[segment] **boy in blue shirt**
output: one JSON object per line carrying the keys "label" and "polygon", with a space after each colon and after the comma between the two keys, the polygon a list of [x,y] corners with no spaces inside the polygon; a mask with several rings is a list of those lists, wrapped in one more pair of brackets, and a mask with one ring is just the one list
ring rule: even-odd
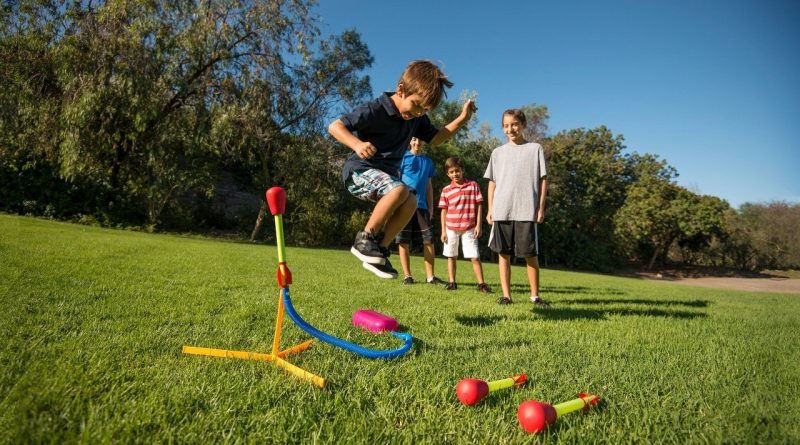
{"label": "boy in blue shirt", "polygon": [[329,125],[328,130],[335,139],[355,152],[345,162],[342,178],[349,192],[358,199],[377,203],[364,229],[357,234],[351,252],[361,261],[364,268],[383,278],[397,278],[397,272],[388,260],[390,243],[409,221],[417,208],[416,196],[401,182],[399,169],[402,158],[413,136],[434,145],[445,142],[464,124],[469,120],[476,108],[472,99],[465,103],[459,116],[439,130],[433,125],[426,113],[438,105],[446,89],[454,84],[430,61],[412,61],[403,72],[394,92],[387,92],[379,97],[360,106]]}
{"label": "boy in blue shirt", "polygon": [[410,268],[410,243],[417,238],[420,238],[423,245],[423,254],[427,279],[428,284],[445,284],[442,280],[434,275],[434,258],[435,258],[431,226],[432,212],[431,204],[433,200],[432,179],[436,174],[432,159],[422,152],[422,142],[414,136],[410,143],[409,149],[403,157],[401,165],[401,179],[410,189],[416,193],[417,209],[410,222],[397,236],[395,241],[398,245],[398,249],[402,268],[405,276],[403,284],[413,284],[414,280]]}

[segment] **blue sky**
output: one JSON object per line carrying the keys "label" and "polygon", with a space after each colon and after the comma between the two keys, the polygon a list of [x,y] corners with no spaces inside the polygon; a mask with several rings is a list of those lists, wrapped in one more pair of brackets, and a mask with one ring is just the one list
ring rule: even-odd
{"label": "blue sky", "polygon": [[376,59],[369,73],[374,93],[393,88],[406,64],[412,59],[430,59],[439,63],[455,84],[448,97],[456,100],[464,89],[478,92],[478,122],[489,122],[497,136],[503,109],[535,103],[548,106],[550,133],[573,128],[593,128],[603,125],[624,136],[628,151],[656,154],[678,170],[677,182],[695,192],[721,197],[735,207],[747,202],[800,201],[800,68],[800,1],[656,1],[652,0],[582,1],[553,0],[521,1],[437,1],[321,0],[316,12],[321,16],[323,33],[338,33],[355,27]]}

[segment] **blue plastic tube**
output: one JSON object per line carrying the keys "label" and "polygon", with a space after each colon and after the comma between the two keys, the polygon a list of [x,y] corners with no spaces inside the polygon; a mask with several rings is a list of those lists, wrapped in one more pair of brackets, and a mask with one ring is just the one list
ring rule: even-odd
{"label": "blue plastic tube", "polygon": [[297,326],[312,336],[320,340],[362,356],[370,358],[382,358],[386,359],[398,357],[410,350],[413,340],[411,333],[406,333],[392,332],[392,335],[405,341],[404,345],[400,348],[389,350],[377,350],[366,348],[333,336],[317,329],[309,324],[301,318],[292,305],[288,288],[282,288],[282,295],[285,311]]}

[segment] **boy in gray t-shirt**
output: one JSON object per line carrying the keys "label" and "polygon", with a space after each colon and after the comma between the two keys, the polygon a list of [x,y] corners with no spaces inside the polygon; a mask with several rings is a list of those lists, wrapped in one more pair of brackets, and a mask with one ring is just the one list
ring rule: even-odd
{"label": "boy in gray t-shirt", "polygon": [[508,138],[508,143],[496,148],[492,152],[484,177],[489,179],[487,197],[488,201],[487,222],[492,225],[489,247],[499,255],[499,268],[501,285],[503,296],[498,300],[498,304],[508,304],[512,302],[510,290],[510,255],[525,258],[531,295],[530,300],[538,307],[550,307],[547,303],[539,297],[538,233],[537,224],[543,222],[547,183],[544,153],[541,144],[529,142],[522,136],[527,122],[524,113],[518,109],[508,109],[503,114],[503,131]]}

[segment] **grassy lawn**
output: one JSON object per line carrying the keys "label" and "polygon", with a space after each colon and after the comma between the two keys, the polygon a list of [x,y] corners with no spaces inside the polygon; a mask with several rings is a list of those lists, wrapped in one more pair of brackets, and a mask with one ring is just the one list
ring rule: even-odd
{"label": "grassy lawn", "polygon": [[[528,289],[523,268],[511,271],[517,304],[501,307],[491,298],[476,292],[470,263],[459,262],[460,290],[451,292],[426,284],[403,286],[399,280],[379,280],[370,274],[346,251],[288,248],[287,259],[294,276],[292,298],[297,311],[312,325],[342,338],[378,349],[398,347],[399,340],[387,335],[373,335],[350,325],[354,310],[368,308],[394,316],[416,337],[411,353],[392,361],[366,359],[321,342],[288,360],[329,380],[322,391],[268,363],[183,355],[182,345],[270,352],[278,300],[276,247],[102,229],[0,214],[0,442],[97,442],[413,443],[800,443],[800,295],[722,291],[590,274],[542,270],[542,295],[553,304],[550,310],[535,310],[523,301]],[[516,422],[518,404],[533,399],[556,403],[574,398],[578,392],[598,392],[604,400],[589,412],[568,414],[540,436],[528,436]],[[462,377],[497,379],[527,371],[532,381],[525,389],[495,392],[473,408],[459,405],[453,388]],[[285,348],[310,338],[286,317],[281,344]],[[484,264],[488,283],[499,290],[497,266]],[[423,276],[420,256],[411,260],[418,279]],[[438,275],[446,276],[446,262],[437,260]]]}

